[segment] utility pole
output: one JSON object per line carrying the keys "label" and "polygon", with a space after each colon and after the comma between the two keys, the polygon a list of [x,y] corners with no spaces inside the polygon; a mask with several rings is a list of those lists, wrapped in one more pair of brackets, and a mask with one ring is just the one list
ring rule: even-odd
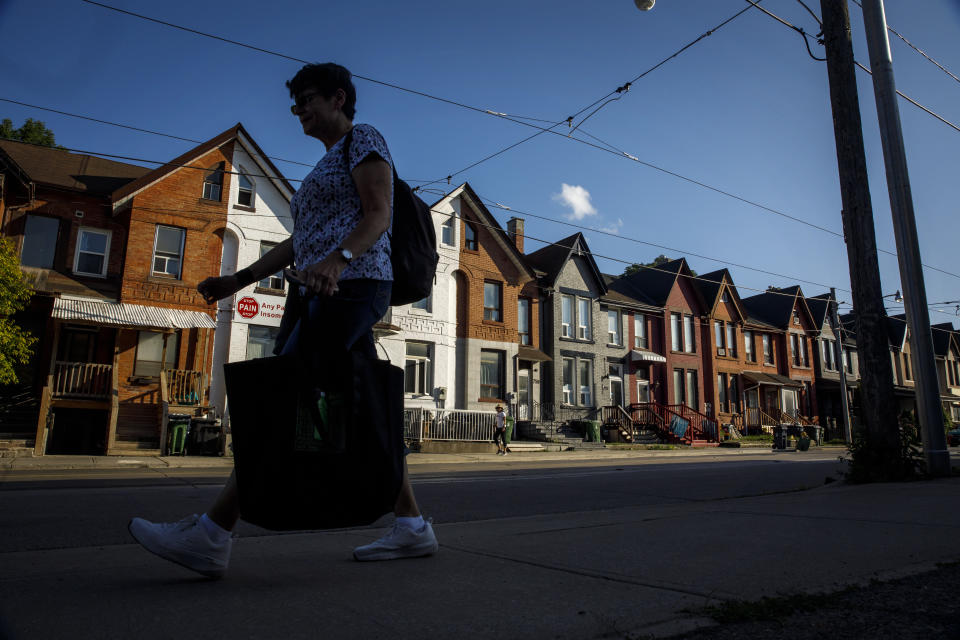
{"label": "utility pole", "polygon": [[950,463],[942,421],[938,378],[913,205],[895,86],[883,0],[863,0],[863,12],[885,164],[888,189],[908,326],[911,334],[912,360],[916,384],[916,403],[928,474],[941,478],[950,474]]}
{"label": "utility pole", "polygon": [[869,190],[847,0],[821,0],[822,16],[843,210],[842,216],[856,319],[856,333],[861,379],[861,415],[866,443],[865,464],[882,474],[885,467],[893,471],[899,467],[899,429],[893,385],[893,377],[880,281],[872,206]]}
{"label": "utility pole", "polygon": [[831,287],[830,292],[830,322],[836,339],[834,346],[836,360],[840,374],[840,384],[842,411],[842,418],[844,437],[845,441],[848,445],[852,443],[852,434],[850,420],[849,404],[845,365],[843,360],[842,331],[839,320],[838,305],[835,288]]}

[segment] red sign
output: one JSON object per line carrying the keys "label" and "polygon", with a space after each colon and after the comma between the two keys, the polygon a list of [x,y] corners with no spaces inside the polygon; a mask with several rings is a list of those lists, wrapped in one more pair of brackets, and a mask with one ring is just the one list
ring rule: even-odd
{"label": "red sign", "polygon": [[259,312],[259,304],[253,297],[242,297],[237,304],[237,311],[242,317],[250,319],[257,315]]}

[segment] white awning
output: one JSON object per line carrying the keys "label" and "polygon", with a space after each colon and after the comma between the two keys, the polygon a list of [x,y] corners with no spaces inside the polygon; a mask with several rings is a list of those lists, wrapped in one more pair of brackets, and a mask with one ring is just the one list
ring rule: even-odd
{"label": "white awning", "polygon": [[162,328],[217,328],[214,320],[206,313],[195,311],[122,303],[86,300],[55,298],[52,317],[59,320],[84,322],[120,326]]}
{"label": "white awning", "polygon": [[666,362],[666,358],[663,356],[647,350],[639,349],[631,350],[631,356],[633,361],[660,362]]}

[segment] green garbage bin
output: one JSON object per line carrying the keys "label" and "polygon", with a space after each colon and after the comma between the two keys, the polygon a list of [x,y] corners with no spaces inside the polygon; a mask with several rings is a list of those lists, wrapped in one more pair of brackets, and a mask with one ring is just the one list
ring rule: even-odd
{"label": "green garbage bin", "polygon": [[601,422],[597,420],[590,420],[586,422],[586,435],[590,436],[586,439],[591,442],[602,442],[601,433]]}
{"label": "green garbage bin", "polygon": [[509,445],[512,439],[512,433],[514,428],[515,420],[512,416],[507,416],[505,420],[505,441],[506,445]]}
{"label": "green garbage bin", "polygon": [[187,432],[191,420],[191,416],[184,414],[170,414],[168,417],[168,455],[185,455],[186,449]]}

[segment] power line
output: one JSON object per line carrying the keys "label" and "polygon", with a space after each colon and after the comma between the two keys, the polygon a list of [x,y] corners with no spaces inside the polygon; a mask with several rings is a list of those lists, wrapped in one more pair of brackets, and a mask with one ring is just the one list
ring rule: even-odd
{"label": "power line", "polygon": [[[0,97],[0,101],[40,110],[76,118],[116,127],[173,139],[198,144],[204,143],[203,141],[137,127],[109,121],[41,106],[29,104],[15,100]],[[290,160],[273,156],[264,156],[270,159],[311,168],[316,165],[298,161]]]}
{"label": "power line", "polygon": [[[908,40],[908,39],[893,28],[887,25],[887,29],[892,33],[898,37],[911,48],[921,55],[930,62],[936,66],[954,80],[960,83],[960,77],[954,74],[922,50]],[[852,0],[862,10],[862,5],[859,0]]]}
{"label": "power line", "polygon": [[[899,89],[895,92],[900,96],[918,108],[959,132],[960,132],[960,126],[957,125],[940,115],[903,93]],[[873,75],[871,70],[859,62],[855,61],[856,66],[870,75]]]}

